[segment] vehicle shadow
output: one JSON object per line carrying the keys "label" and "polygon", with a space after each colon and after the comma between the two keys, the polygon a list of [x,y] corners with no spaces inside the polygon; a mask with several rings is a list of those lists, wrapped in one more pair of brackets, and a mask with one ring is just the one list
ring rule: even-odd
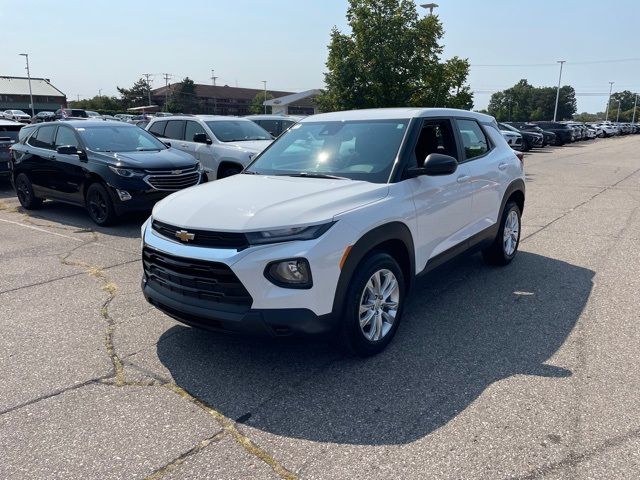
{"label": "vehicle shadow", "polygon": [[281,436],[325,442],[374,445],[409,443],[445,425],[471,404],[493,383],[514,375],[526,375],[563,378],[572,375],[567,369],[545,363],[565,342],[583,311],[592,289],[593,271],[537,254],[520,252],[516,260],[507,268],[490,268],[483,265],[479,255],[471,256],[444,267],[419,280],[408,303],[403,322],[397,336],[386,351],[374,358],[356,359],[342,356],[324,342],[279,342],[226,337],[177,325],[165,332],[157,346],[157,355],[178,385],[227,416],[258,429]]}

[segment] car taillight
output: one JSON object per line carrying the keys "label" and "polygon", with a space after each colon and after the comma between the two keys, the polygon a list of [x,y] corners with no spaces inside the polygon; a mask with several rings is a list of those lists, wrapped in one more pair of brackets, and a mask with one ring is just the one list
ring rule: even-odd
{"label": "car taillight", "polygon": [[515,152],[517,157],[520,161],[522,164],[524,161],[524,153],[522,152]]}

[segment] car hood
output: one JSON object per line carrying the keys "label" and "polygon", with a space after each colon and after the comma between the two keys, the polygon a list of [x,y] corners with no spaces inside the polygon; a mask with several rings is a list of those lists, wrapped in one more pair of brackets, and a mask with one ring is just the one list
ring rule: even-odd
{"label": "car hood", "polygon": [[231,177],[177,192],[157,203],[153,211],[153,218],[166,223],[185,228],[237,232],[310,225],[332,220],[336,215],[382,199],[388,195],[388,185],[358,181],[240,174]]}
{"label": "car hood", "polygon": [[236,148],[240,150],[250,151],[254,153],[259,153],[263,150],[273,142],[273,140],[250,140],[248,141],[226,142],[222,142],[222,145],[229,147]]}
{"label": "car hood", "polygon": [[133,152],[91,152],[92,157],[103,160],[107,163],[123,167],[143,169],[170,169],[190,167],[198,162],[190,154],[171,148],[165,150],[155,151]]}

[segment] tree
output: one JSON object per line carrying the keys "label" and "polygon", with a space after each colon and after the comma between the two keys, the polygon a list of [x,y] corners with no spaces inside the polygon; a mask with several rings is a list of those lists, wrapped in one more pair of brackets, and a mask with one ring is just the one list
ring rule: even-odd
{"label": "tree", "polygon": [[168,101],[166,108],[169,111],[189,114],[198,113],[200,108],[195,88],[195,83],[189,77],[185,77],[181,82],[172,86],[172,93]]}
{"label": "tree", "polygon": [[471,89],[466,84],[469,68],[469,61],[455,57],[444,63],[439,60],[443,48],[439,43],[443,34],[443,27],[436,15],[420,17],[412,0],[349,0],[347,19],[351,30],[350,34],[341,33],[335,26],[331,33],[325,76],[326,90],[317,97],[322,111],[401,106],[450,106],[470,109],[473,105]]}
{"label": "tree", "polygon": [[122,101],[116,97],[102,96],[96,96],[90,99],[85,99],[77,101],[72,101],[68,103],[71,108],[77,108],[96,111],[102,114],[112,114],[124,111]]}
{"label": "tree", "polygon": [[[636,94],[626,90],[625,91],[613,93],[611,96],[611,100],[609,104],[609,120],[615,121],[618,115],[618,101],[620,101],[620,115],[619,120],[622,122],[631,122],[633,118],[633,112],[636,99]],[[636,121],[638,121],[638,111],[640,111],[640,102],[639,100],[638,109],[636,112]]]}
{"label": "tree", "polygon": [[[529,84],[526,79],[522,79],[512,87],[503,91],[494,93],[489,102],[488,111],[499,121],[521,121],[550,120],[554,118],[555,103],[557,92],[556,87],[535,87]],[[570,86],[562,86],[560,90],[557,118],[559,120],[571,119],[577,108],[577,103],[575,97],[575,90]]]}
{"label": "tree", "polygon": [[[256,95],[253,99],[251,103],[250,110],[252,114],[261,114],[265,113],[265,108],[263,104],[265,101],[270,100],[274,98],[272,94],[268,92],[261,92]],[[267,105],[266,110],[267,115],[272,113],[272,107]]]}
{"label": "tree", "polygon": [[145,78],[141,78],[135,82],[133,86],[129,89],[117,87],[117,89],[121,96],[121,102],[124,109],[129,108],[148,105],[149,101],[148,99],[151,88],[150,83]]}

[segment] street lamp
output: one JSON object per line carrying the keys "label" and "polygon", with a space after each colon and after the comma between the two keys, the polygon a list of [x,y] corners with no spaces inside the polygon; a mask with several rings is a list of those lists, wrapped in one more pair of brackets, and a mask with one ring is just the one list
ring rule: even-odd
{"label": "street lamp", "polygon": [[24,56],[26,59],[26,67],[28,78],[29,89],[30,95],[30,104],[32,116],[33,117],[35,116],[33,99],[31,81],[29,63],[29,55],[26,53],[21,53],[20,56]]}
{"label": "street lamp", "polygon": [[616,123],[619,123],[620,108],[621,104],[621,99],[619,99],[617,100],[618,104],[617,115]]}
{"label": "street lamp", "polygon": [[609,108],[611,100],[612,87],[614,83],[615,82],[609,82],[610,86],[610,88],[608,100],[606,110],[606,116],[605,121],[608,121]]}
{"label": "street lamp", "polygon": [[420,5],[421,7],[429,10],[429,15],[432,15],[433,13],[434,8],[440,7],[439,6],[439,5],[435,3],[425,3],[427,4],[422,4]]}
{"label": "street lamp", "polygon": [[632,121],[632,125],[635,125],[636,114],[636,110],[638,101],[638,94],[636,93],[635,97],[634,106],[633,117]]}
{"label": "street lamp", "polygon": [[264,104],[263,102],[264,108],[264,113],[267,114],[267,107],[266,103],[267,99],[267,81],[262,81],[262,82],[264,85]]}
{"label": "street lamp", "polygon": [[561,82],[563,65],[566,61],[559,61],[556,63],[560,63],[560,71],[558,84],[557,91],[556,101],[555,105],[553,121],[556,122],[557,114],[559,99],[559,95]]}

